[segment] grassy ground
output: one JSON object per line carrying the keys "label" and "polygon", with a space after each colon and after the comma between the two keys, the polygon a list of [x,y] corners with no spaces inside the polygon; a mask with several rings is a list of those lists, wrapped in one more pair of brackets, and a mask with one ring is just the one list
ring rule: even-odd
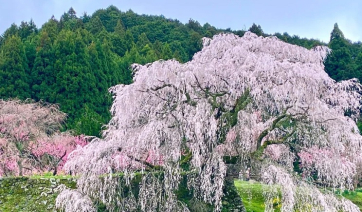
{"label": "grassy ground", "polygon": [[74,188],[76,183],[73,179],[68,176],[54,176],[48,175],[42,176],[38,176],[26,177],[20,177],[0,178],[0,212],[36,212],[55,211],[55,200],[58,194],[57,187],[61,184],[65,184],[66,186]]}
{"label": "grassy ground", "polygon": [[[52,176],[50,175],[34,176],[27,178],[2,178],[0,185],[0,212],[22,212],[55,211],[54,203],[57,193],[54,189],[60,184],[65,184],[70,187],[75,187],[75,180],[70,176]],[[263,212],[265,209],[264,198],[262,192],[264,186],[257,182],[236,180],[234,183],[246,209],[249,212]],[[362,189],[358,189],[354,191],[346,191],[341,194],[345,197],[350,200],[358,206],[362,211]],[[276,198],[273,201],[274,212],[279,212],[281,207],[280,199]]]}
{"label": "grassy ground", "polygon": [[[234,183],[238,191],[240,196],[247,211],[248,212],[264,212],[265,210],[264,198],[262,192],[263,188],[262,190],[263,185],[259,183],[252,181],[247,181],[236,180]],[[279,212],[280,210],[281,205],[280,203],[280,199],[274,199],[273,202],[273,207],[275,211],[275,212]]]}
{"label": "grassy ground", "polygon": [[354,191],[346,191],[341,194],[346,198],[350,200],[359,207],[362,212],[362,189],[360,188],[361,189],[357,189]]}
{"label": "grassy ground", "polygon": [[[262,193],[263,189],[263,185],[257,182],[249,181],[250,182],[237,180],[234,183],[237,189],[245,207],[247,211],[248,212],[263,212],[265,209],[264,198]],[[354,191],[346,191],[342,193],[343,194],[341,195],[350,200],[355,204],[362,210],[362,189],[357,189]],[[273,201],[273,205],[276,212],[279,211],[281,206],[280,199],[274,199]]]}
{"label": "grassy ground", "polygon": [[43,173],[45,174],[38,175],[34,174],[36,175],[28,176],[29,179],[52,179],[50,178],[57,179],[74,179],[75,177],[71,175],[54,175],[51,173]]}

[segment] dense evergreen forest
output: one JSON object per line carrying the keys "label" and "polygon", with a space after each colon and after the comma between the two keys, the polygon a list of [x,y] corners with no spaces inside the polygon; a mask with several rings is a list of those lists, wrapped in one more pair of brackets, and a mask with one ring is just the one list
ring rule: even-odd
{"label": "dense evergreen forest", "polygon": [[[11,98],[28,99],[59,104],[62,111],[68,114],[67,122],[65,128],[74,130],[75,134],[82,134],[98,136],[103,123],[108,123],[111,115],[109,111],[112,100],[111,96],[108,92],[108,88],[117,84],[128,84],[132,82],[132,74],[129,68],[132,63],[145,64],[160,59],[166,60],[173,58],[183,63],[188,61],[192,58],[193,54],[201,49],[201,37],[210,37],[221,32],[231,32],[241,36],[246,32],[242,30],[218,29],[207,23],[202,26],[197,21],[190,19],[188,23],[184,24],[179,21],[161,16],[139,15],[130,10],[123,12],[114,6],[98,10],[91,15],[85,14],[80,16],[71,8],[57,20],[53,17],[39,28],[32,22],[23,22],[18,26],[13,24],[0,37],[0,98],[7,99]],[[340,80],[356,77],[361,81],[362,75],[362,46],[360,42],[354,43],[345,38],[336,23],[331,34],[331,41],[327,44],[318,40],[302,38],[284,33],[273,34],[280,39],[289,43],[299,45],[309,49],[318,45],[328,45],[333,51],[325,62],[327,72],[333,79]],[[267,36],[259,25],[254,24],[248,29],[258,35]]]}

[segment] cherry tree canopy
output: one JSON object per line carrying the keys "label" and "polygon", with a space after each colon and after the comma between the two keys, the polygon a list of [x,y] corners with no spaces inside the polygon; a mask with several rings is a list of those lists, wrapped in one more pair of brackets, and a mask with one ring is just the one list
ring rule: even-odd
{"label": "cherry tree canopy", "polygon": [[[144,211],[188,211],[186,205],[179,202],[175,195],[183,172],[187,172],[188,187],[193,190],[194,197],[215,206],[215,211],[220,211],[227,166],[224,161],[225,156],[237,157],[242,165],[241,173],[250,168],[255,178],[267,184],[280,185],[282,196],[282,211],[305,211],[307,207],[320,211],[360,211],[350,202],[319,191],[315,185],[346,189],[352,189],[361,159],[362,140],[355,122],[360,115],[361,85],[354,79],[337,83],[325,74],[323,62],[329,51],[327,47],[316,47],[311,50],[282,42],[275,37],[262,38],[248,32],[241,38],[231,34],[222,34],[203,40],[203,50],[194,55],[192,62],[181,64],[175,60],[159,61],[145,65],[133,65],[134,83],[130,85],[117,85],[109,90],[116,96],[111,110],[113,117],[104,133],[104,138],[94,140],[88,145],[73,152],[65,166],[68,171],[82,175],[78,181],[78,190],[65,190],[58,196],[57,205],[73,212],[80,208],[95,210],[91,200],[99,199],[111,210],[117,208],[130,211],[138,208]],[[112,175],[102,178],[98,175],[122,171],[126,179],[132,179],[139,170],[144,172],[138,194],[120,197]],[[266,210],[272,210],[272,199],[279,194],[275,186],[265,190]],[[163,173],[162,181],[156,181],[155,169]]]}

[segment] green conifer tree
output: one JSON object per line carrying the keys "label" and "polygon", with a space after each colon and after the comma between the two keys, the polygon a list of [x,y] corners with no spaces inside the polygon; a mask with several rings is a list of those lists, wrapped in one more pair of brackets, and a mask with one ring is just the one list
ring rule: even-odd
{"label": "green conifer tree", "polygon": [[5,98],[14,98],[16,97],[22,99],[30,98],[29,77],[26,72],[27,68],[26,57],[24,47],[20,37],[16,35],[14,35],[7,39],[2,47],[1,52],[2,52],[1,57],[2,57],[0,67],[0,81],[2,82],[0,88],[0,97]]}

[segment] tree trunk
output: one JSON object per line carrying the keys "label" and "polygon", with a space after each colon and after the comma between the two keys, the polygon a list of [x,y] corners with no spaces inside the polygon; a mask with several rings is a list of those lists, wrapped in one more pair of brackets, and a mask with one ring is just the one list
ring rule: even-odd
{"label": "tree trunk", "polygon": [[223,192],[224,196],[222,198],[222,202],[223,208],[222,206],[222,211],[241,212],[245,212],[246,210],[244,206],[241,198],[235,186],[234,181],[234,180],[238,178],[240,170],[241,170],[241,165],[238,163],[234,164],[226,164],[227,166],[227,171],[226,176],[224,181],[224,185]]}
{"label": "tree trunk", "polygon": [[19,170],[19,176],[23,176],[23,172],[22,169],[23,171],[22,160],[21,159],[17,161],[18,166]]}

